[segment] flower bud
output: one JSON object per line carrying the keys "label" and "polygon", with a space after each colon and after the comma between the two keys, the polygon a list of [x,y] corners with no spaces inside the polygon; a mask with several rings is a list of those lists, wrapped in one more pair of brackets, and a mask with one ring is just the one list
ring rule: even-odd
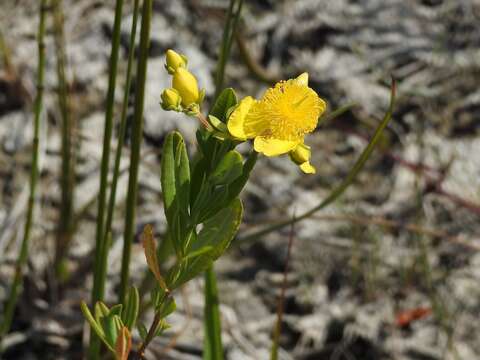
{"label": "flower bud", "polygon": [[289,154],[292,161],[299,165],[310,160],[311,154],[310,147],[304,144],[298,144]]}
{"label": "flower bud", "polygon": [[316,172],[316,170],[310,163],[311,151],[309,146],[302,143],[297,145],[293,150],[289,152],[290,157],[293,162],[297,164],[304,173],[311,174]]}
{"label": "flower bud", "polygon": [[172,87],[177,90],[182,100],[181,102],[184,107],[188,107],[201,101],[201,98],[196,78],[187,70],[183,68],[179,67],[176,71],[173,76],[172,83]]}
{"label": "flower bud", "polygon": [[162,99],[161,105],[163,109],[168,110],[181,111],[180,107],[182,99],[179,94],[178,91],[172,88],[168,88],[163,91],[161,95],[161,101]]}
{"label": "flower bud", "polygon": [[165,67],[168,72],[173,75],[178,68],[186,68],[188,60],[187,59],[185,55],[180,54],[170,49],[166,51],[166,62]]}

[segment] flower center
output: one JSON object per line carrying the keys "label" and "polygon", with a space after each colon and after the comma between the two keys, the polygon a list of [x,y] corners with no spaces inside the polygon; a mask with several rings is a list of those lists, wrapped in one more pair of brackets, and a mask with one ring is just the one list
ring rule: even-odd
{"label": "flower center", "polygon": [[297,140],[301,138],[306,134],[313,131],[317,125],[318,120],[322,107],[318,95],[311,89],[304,85],[298,84],[292,81],[278,83],[274,88],[268,90],[261,101],[264,113],[269,121],[269,125],[264,135],[270,137],[285,140]]}

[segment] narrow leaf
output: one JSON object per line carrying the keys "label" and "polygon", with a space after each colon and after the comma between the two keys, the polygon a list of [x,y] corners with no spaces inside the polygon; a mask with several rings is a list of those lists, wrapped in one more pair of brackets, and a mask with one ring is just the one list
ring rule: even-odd
{"label": "narrow leaf", "polygon": [[131,335],[128,328],[125,325],[121,330],[116,342],[115,347],[115,356],[116,360],[128,360],[132,345],[132,342]]}
{"label": "narrow leaf", "polygon": [[164,280],[160,273],[160,269],[158,261],[155,241],[153,233],[153,229],[151,225],[146,225],[142,234],[142,242],[147,263],[148,266],[154,275],[159,285],[162,289],[166,290],[166,285]]}
{"label": "narrow leaf", "polygon": [[172,313],[176,310],[176,303],[173,297],[169,296],[167,297],[166,297],[165,301],[157,307],[156,312],[159,313],[159,317],[163,319]]}
{"label": "narrow leaf", "polygon": [[101,318],[100,322],[105,334],[105,338],[107,343],[109,344],[111,348],[114,348],[117,339],[118,333],[118,328],[115,319],[114,319],[116,315],[111,315],[104,317]]}
{"label": "narrow leaf", "polygon": [[146,327],[143,323],[138,323],[137,325],[137,329],[142,340],[143,341],[145,341],[146,337],[147,337],[148,331]]}
{"label": "narrow leaf", "polygon": [[129,292],[126,302],[126,305],[122,313],[122,320],[126,327],[130,330],[132,329],[135,323],[138,316],[139,308],[139,295],[138,291],[136,287],[132,287]]}
{"label": "narrow leaf", "polygon": [[81,303],[81,310],[84,315],[85,318],[91,327],[91,328],[97,335],[105,344],[105,345],[109,347],[109,349],[113,351],[113,349],[108,343],[106,340],[105,334],[100,324],[95,320],[90,311],[87,304],[83,301]]}
{"label": "narrow leaf", "polygon": [[108,315],[110,311],[106,305],[103,302],[99,301],[95,304],[94,310],[95,314],[95,318],[98,323],[100,323],[101,318],[107,316],[109,316]]}

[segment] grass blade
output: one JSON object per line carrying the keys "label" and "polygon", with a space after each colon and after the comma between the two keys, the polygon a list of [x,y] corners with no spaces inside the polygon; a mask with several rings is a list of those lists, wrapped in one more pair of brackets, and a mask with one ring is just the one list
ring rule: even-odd
{"label": "grass blade", "polygon": [[28,202],[24,232],[19,254],[18,255],[13,283],[8,298],[4,314],[0,328],[0,354],[1,352],[1,341],[4,335],[9,332],[14,312],[17,302],[19,291],[23,281],[23,270],[28,257],[29,242],[33,220],[33,212],[35,201],[36,191],[39,173],[38,165],[39,149],[40,120],[42,111],[43,100],[45,62],[45,45],[44,41],[45,29],[45,22],[47,7],[47,0],[40,1],[39,16],[39,21],[37,37],[38,48],[37,79],[37,92],[34,107],[34,130],[30,177],[30,192]]}

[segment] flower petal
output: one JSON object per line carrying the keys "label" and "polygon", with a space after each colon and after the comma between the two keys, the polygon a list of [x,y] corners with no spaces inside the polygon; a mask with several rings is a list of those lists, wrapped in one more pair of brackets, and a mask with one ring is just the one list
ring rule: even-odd
{"label": "flower petal", "polygon": [[268,132],[269,134],[271,131],[270,127],[271,123],[271,119],[265,105],[262,101],[255,101],[251,107],[248,113],[245,118],[244,127],[245,136],[248,138],[252,138],[263,135]]}
{"label": "flower petal", "polygon": [[276,156],[287,153],[296,147],[301,141],[301,139],[297,141],[290,141],[271,138],[267,138],[263,136],[257,136],[254,141],[254,149],[258,152],[270,157],[272,156]]}
{"label": "flower petal", "polygon": [[237,107],[232,113],[229,118],[227,125],[229,133],[236,138],[243,140],[247,139],[244,128],[245,119],[251,107],[255,103],[255,99],[250,96],[248,96],[242,99]]}
{"label": "flower petal", "polygon": [[294,80],[297,84],[305,86],[309,86],[308,85],[309,76],[307,72],[304,72],[296,78]]}
{"label": "flower petal", "polygon": [[307,174],[314,174],[316,173],[316,169],[308,162],[309,161],[305,162],[299,166],[302,171]]}

